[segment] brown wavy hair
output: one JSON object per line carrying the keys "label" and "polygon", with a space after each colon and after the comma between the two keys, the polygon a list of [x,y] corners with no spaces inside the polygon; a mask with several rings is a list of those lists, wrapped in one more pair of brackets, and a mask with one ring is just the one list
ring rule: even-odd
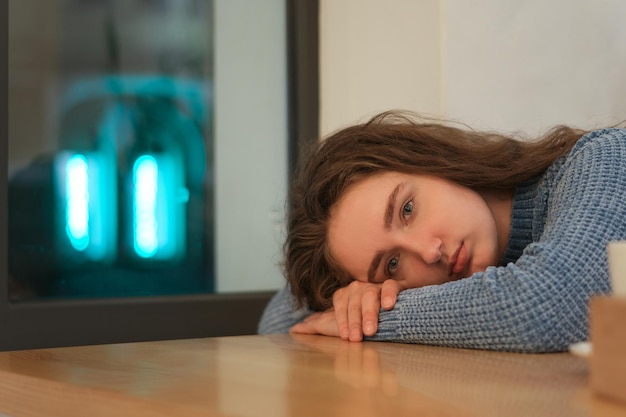
{"label": "brown wavy hair", "polygon": [[299,306],[305,305],[319,312],[332,306],[332,294],[352,280],[339,266],[330,253],[327,242],[327,230],[331,210],[350,186],[379,172],[390,171],[412,174],[428,174],[452,181],[475,190],[510,191],[520,184],[541,174],[558,158],[566,154],[585,132],[565,126],[557,126],[535,141],[491,132],[478,132],[467,127],[441,122],[425,121],[410,113],[397,111],[389,111],[376,116],[367,122],[342,129],[315,143],[302,158],[291,185],[287,226],[287,236],[284,245],[284,273]]}

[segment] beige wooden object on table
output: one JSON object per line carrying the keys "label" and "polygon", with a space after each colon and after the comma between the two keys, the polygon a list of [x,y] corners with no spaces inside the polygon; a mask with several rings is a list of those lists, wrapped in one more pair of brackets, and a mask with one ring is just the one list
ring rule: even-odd
{"label": "beige wooden object on table", "polygon": [[606,296],[599,296],[592,298],[590,305],[590,334],[593,347],[593,352],[591,356],[591,385],[594,393],[622,401],[626,416],[626,297]]}
{"label": "beige wooden object on table", "polygon": [[128,416],[304,416],[456,416],[606,417],[622,415],[625,409],[591,394],[588,384],[588,363],[568,353],[548,354],[520,354],[377,342],[352,343],[329,337],[304,335],[273,335],[269,336],[245,336],[59,348],[24,351],[0,352],[0,414],[14,417],[57,416],[69,417]]}

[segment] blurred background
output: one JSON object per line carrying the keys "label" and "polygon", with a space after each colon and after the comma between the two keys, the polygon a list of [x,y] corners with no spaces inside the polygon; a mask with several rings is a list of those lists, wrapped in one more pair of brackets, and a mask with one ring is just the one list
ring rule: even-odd
{"label": "blurred background", "polygon": [[279,267],[287,176],[287,115],[286,14],[284,1],[168,0],[9,0],[9,125],[8,129],[9,179],[9,270],[12,300],[221,293],[280,288],[283,282]]}
{"label": "blurred background", "polygon": [[[276,290],[284,283],[280,268],[289,165],[286,1],[274,0],[9,0],[9,266],[12,300],[219,293]],[[626,120],[626,2],[619,0],[383,0],[319,0],[319,131],[322,136],[388,109],[408,109],[425,115],[455,119],[479,128],[524,132],[531,137],[560,122],[588,129]]]}

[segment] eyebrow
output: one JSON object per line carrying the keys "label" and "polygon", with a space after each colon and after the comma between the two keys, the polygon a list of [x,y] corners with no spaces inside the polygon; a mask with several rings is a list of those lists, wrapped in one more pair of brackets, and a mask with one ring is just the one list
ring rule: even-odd
{"label": "eyebrow", "polygon": [[[395,201],[401,187],[403,183],[399,183],[394,189],[389,196],[388,199],[384,217],[384,230],[390,230],[395,209]],[[375,282],[375,275],[384,254],[383,250],[376,252],[368,270],[368,282]]]}

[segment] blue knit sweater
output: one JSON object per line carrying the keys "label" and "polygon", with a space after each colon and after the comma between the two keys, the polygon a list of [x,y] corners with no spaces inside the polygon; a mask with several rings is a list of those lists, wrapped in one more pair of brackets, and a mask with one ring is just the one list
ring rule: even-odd
{"label": "blue knit sweater", "polygon": [[[514,197],[508,247],[500,266],[490,267],[467,278],[439,285],[406,290],[399,294],[396,306],[390,311],[380,311],[378,333],[367,339],[458,347],[529,352],[563,351],[572,343],[588,338],[588,306],[591,295],[610,293],[606,251],[606,244],[612,240],[626,240],[626,129],[605,129],[592,132],[581,138],[568,155],[559,159],[541,176],[517,188]],[[294,298],[286,287],[275,295],[266,308],[259,325],[259,333],[286,332],[310,313],[307,309],[296,309]]]}

